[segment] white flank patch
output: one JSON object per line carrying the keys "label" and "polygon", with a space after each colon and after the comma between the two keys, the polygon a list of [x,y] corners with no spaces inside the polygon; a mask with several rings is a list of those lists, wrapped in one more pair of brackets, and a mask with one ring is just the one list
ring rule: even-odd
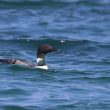
{"label": "white flank patch", "polygon": [[42,66],[35,66],[35,68],[41,69],[48,70],[48,66],[46,65]]}

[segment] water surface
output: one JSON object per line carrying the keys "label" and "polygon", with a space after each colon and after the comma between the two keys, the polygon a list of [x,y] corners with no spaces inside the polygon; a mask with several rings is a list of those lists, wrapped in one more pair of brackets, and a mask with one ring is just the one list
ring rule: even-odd
{"label": "water surface", "polygon": [[46,57],[46,61],[49,66],[49,70],[45,71],[28,68],[9,65],[0,65],[0,110],[65,110],[109,110],[110,108],[110,31],[110,21],[109,23],[110,15],[110,0],[99,0],[95,1],[87,0],[27,0],[1,0],[0,3],[0,58],[17,58],[30,60],[35,62],[36,57],[36,53],[38,45],[43,44],[50,44],[59,49],[59,51],[54,53],[48,54]]}

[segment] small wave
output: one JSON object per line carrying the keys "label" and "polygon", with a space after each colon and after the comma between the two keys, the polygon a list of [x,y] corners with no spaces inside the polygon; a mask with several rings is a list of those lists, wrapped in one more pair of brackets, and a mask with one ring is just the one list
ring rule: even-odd
{"label": "small wave", "polygon": [[29,7],[34,8],[42,6],[47,6],[52,7],[50,6],[55,7],[60,7],[61,9],[61,6],[65,6],[66,4],[66,7],[69,3],[69,5],[74,4],[79,4],[80,5],[81,4],[89,6],[90,4],[90,6],[101,5],[106,4],[110,4],[109,0],[102,0],[98,1],[100,0],[95,1],[81,0],[26,0],[28,1],[24,0],[13,0],[15,1],[11,0],[1,0],[0,3],[0,7],[4,7],[11,8],[13,7],[18,8],[24,7],[22,8],[27,7]]}
{"label": "small wave", "polygon": [[47,1],[43,0],[26,0],[28,1],[24,0],[13,0],[15,1],[11,0],[1,0],[1,2],[10,3],[70,3],[79,1],[81,0],[45,0]]}
{"label": "small wave", "polygon": [[33,39],[29,38],[31,39],[26,38],[28,39],[23,38],[13,39],[15,38],[6,39],[2,38],[1,37],[0,42],[9,42],[22,43],[30,43],[35,44],[33,43],[41,44],[48,43],[52,44],[50,43],[55,44],[53,43],[57,44],[55,43],[62,44],[75,44],[73,45],[78,44],[86,44],[93,43],[97,43],[99,42],[89,40],[77,39],[70,40],[72,39],[68,40],[70,39],[65,39],[59,38],[61,39],[53,38],[49,37],[51,38],[46,37],[48,38],[43,37],[45,38],[41,37],[41,38]]}
{"label": "small wave", "polygon": [[[89,76],[85,77],[75,78],[71,78],[71,80],[75,79],[73,80],[78,80],[82,81],[80,80],[85,81],[92,82],[96,82],[107,83],[105,82],[109,83],[110,82],[110,78],[108,77],[98,76],[96,77],[92,76]],[[70,80],[70,79],[69,78],[69,80]]]}
{"label": "small wave", "polygon": [[57,1],[55,0],[27,0],[29,1],[21,0],[13,0],[15,1],[11,0],[1,0],[0,3],[0,7],[5,7],[10,8],[14,7],[17,8],[24,7],[22,8],[27,7],[29,7],[34,8],[42,6],[47,6],[51,7],[52,6],[57,7],[61,6],[60,7],[65,5],[70,2]]}
{"label": "small wave", "polygon": [[1,91],[0,90],[0,94],[5,95],[13,94],[13,95],[26,94],[26,91],[22,90],[24,89],[15,88],[11,88],[13,89],[9,89]]}
{"label": "small wave", "polygon": [[4,110],[37,110],[35,109],[41,110],[41,107],[37,106],[32,106],[34,105],[30,106],[26,106],[22,105],[24,104],[20,105],[16,103],[17,104],[2,104],[4,105],[0,106],[0,110],[2,108]]}
{"label": "small wave", "polygon": [[95,51],[97,49],[101,48],[105,49],[106,47],[109,48],[110,46],[110,44],[108,43],[96,42],[96,41],[76,39],[70,40],[72,39],[68,40],[70,39],[65,39],[61,40],[63,39],[59,39],[52,37],[54,38],[44,38],[30,39],[26,38],[28,39],[23,38],[25,39],[21,38],[23,39],[12,39],[14,38],[10,39],[0,39],[0,43],[2,47],[2,43],[4,45],[5,42],[6,46],[9,45],[14,46],[12,45],[20,47],[24,49],[25,47],[25,49],[27,48],[31,48],[35,49],[40,45],[45,44],[49,44],[54,46],[59,49],[64,49],[66,50],[71,49],[69,50],[75,49],[79,51]]}
{"label": "small wave", "polygon": [[2,109],[9,110],[30,110],[25,107],[20,106],[16,105],[5,105],[1,107]]}
{"label": "small wave", "polygon": [[81,0],[45,0],[47,1],[43,0],[26,0],[28,1],[24,0],[13,0],[15,1],[11,0],[1,0],[1,2],[6,2],[10,3],[8,2],[15,3],[20,3],[25,2],[26,3],[30,2],[34,3],[45,2],[51,2],[55,3],[53,2],[64,3],[72,3],[79,2],[77,3],[82,2],[85,3],[83,2],[92,3],[110,3],[110,1],[108,0],[99,0],[95,1]]}

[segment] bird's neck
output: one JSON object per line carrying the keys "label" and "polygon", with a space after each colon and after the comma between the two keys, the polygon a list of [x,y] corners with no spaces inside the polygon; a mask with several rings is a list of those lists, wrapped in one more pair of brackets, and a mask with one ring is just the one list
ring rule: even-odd
{"label": "bird's neck", "polygon": [[42,66],[46,65],[45,60],[45,55],[43,54],[39,54],[41,55],[37,55],[37,66]]}

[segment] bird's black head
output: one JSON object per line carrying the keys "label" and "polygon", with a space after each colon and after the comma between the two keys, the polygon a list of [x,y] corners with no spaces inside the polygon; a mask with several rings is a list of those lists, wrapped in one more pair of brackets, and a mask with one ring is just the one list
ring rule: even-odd
{"label": "bird's black head", "polygon": [[50,45],[49,44],[45,44],[43,45],[42,45],[38,47],[37,56],[44,56],[45,54],[58,50],[56,49]]}

